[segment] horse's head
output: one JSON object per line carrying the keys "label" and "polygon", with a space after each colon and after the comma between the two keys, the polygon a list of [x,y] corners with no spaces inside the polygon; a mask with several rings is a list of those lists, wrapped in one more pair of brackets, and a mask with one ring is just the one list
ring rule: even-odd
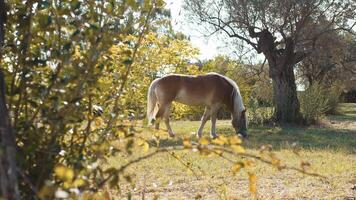
{"label": "horse's head", "polygon": [[245,109],[240,112],[234,113],[233,112],[232,119],[232,124],[236,132],[236,134],[240,134],[244,137],[247,137],[247,124],[246,109]]}

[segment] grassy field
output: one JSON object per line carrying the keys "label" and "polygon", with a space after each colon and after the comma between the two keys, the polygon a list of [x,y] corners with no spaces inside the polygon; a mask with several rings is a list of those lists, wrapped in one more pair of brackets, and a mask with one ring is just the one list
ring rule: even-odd
{"label": "grassy field", "polygon": [[[128,169],[127,173],[133,175],[135,181],[132,185],[125,181],[121,182],[121,192],[110,190],[111,199],[126,199],[128,195],[132,195],[132,199],[252,199],[256,198],[249,192],[249,184],[247,172],[254,172],[257,176],[257,199],[356,199],[356,104],[342,104],[340,108],[340,115],[330,116],[323,120],[322,125],[309,127],[272,127],[268,126],[262,127],[249,127],[249,138],[243,141],[243,145],[248,153],[257,154],[262,145],[272,145],[274,152],[281,161],[290,166],[300,167],[301,162],[308,162],[312,165],[306,170],[315,172],[327,177],[326,179],[313,177],[289,170],[280,171],[273,167],[256,161],[252,168],[243,169],[234,176],[231,171],[231,163],[218,156],[202,156],[195,152],[189,151],[181,151],[176,153],[184,163],[189,163],[194,173],[182,165],[182,163],[167,153],[163,153],[135,164]],[[172,139],[165,135],[161,138],[160,147],[182,145],[182,138],[189,137],[195,140],[195,132],[199,126],[199,122],[193,121],[177,121],[172,123],[177,137]],[[118,167],[128,162],[132,157],[124,154],[108,159],[108,165]],[[232,135],[233,131],[229,121],[218,121],[217,128],[219,134]],[[135,158],[147,154],[139,148],[134,151]],[[152,132],[144,131],[141,136],[151,141]],[[204,135],[209,136],[210,124],[206,125]],[[235,157],[236,161],[246,159]],[[298,148],[299,155],[293,152]]]}

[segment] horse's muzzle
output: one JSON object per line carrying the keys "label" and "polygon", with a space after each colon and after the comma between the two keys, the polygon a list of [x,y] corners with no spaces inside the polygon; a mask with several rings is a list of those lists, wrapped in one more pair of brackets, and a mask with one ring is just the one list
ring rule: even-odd
{"label": "horse's muzzle", "polygon": [[237,134],[238,135],[244,138],[247,138],[248,136],[247,131],[238,131]]}

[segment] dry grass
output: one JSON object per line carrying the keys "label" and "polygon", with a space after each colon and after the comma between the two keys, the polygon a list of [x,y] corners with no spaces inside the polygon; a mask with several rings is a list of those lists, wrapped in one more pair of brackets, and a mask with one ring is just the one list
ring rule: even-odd
{"label": "dry grass", "polygon": [[[257,154],[260,146],[268,144],[272,145],[277,157],[290,166],[300,166],[301,161],[308,161],[311,165],[308,170],[324,175],[328,179],[322,179],[301,174],[294,171],[285,170],[279,171],[274,167],[257,162],[250,168],[242,170],[234,176],[231,172],[231,164],[218,156],[202,156],[195,152],[187,151],[175,152],[185,163],[190,163],[196,175],[186,168],[176,159],[167,153],[163,153],[133,165],[126,172],[134,177],[134,185],[124,181],[120,182],[121,191],[109,190],[113,199],[125,199],[131,194],[133,199],[152,199],[156,197],[160,199],[251,199],[255,198],[249,193],[247,172],[254,172],[257,176],[257,198],[262,199],[356,199],[356,133],[354,127],[344,129],[340,126],[331,127],[250,127],[250,136],[244,143],[247,152]],[[173,122],[173,128],[178,136],[173,139],[163,135],[159,146],[168,146],[181,145],[184,137],[196,138],[193,134],[199,126],[199,122],[183,121]],[[124,154],[119,155],[109,159],[108,165],[118,167],[133,158]],[[219,134],[233,134],[229,121],[219,121],[217,126]],[[353,116],[356,110],[356,104],[352,105],[344,105],[342,109],[347,119],[340,119],[341,123],[351,119],[346,116]],[[134,158],[147,154],[140,147],[134,150]],[[152,133],[146,130],[141,133],[148,140],[152,140]],[[209,126],[208,123],[204,134],[208,136]],[[232,158],[236,160],[242,160],[246,158]],[[299,156],[294,152],[298,148]],[[335,119],[343,118],[340,116]]]}

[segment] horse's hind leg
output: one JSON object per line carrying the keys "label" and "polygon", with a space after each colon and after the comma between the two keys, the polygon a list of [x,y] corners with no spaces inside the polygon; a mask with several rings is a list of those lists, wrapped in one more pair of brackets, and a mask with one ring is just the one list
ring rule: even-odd
{"label": "horse's hind leg", "polygon": [[170,137],[174,137],[175,135],[171,127],[169,122],[170,112],[170,105],[168,105],[165,110],[164,114],[164,118],[165,124],[167,128],[168,132],[170,136]]}
{"label": "horse's hind leg", "polygon": [[155,129],[156,129],[158,130],[160,126],[160,123],[161,119],[165,112],[166,107],[162,106],[158,104],[159,108],[155,116]]}
{"label": "horse's hind leg", "polygon": [[171,127],[169,122],[170,110],[170,105],[171,104],[161,105],[156,115],[156,119],[157,119],[155,123],[155,128],[158,129],[159,129],[160,119],[163,118],[167,129],[170,136],[172,137],[176,136],[175,135]]}

